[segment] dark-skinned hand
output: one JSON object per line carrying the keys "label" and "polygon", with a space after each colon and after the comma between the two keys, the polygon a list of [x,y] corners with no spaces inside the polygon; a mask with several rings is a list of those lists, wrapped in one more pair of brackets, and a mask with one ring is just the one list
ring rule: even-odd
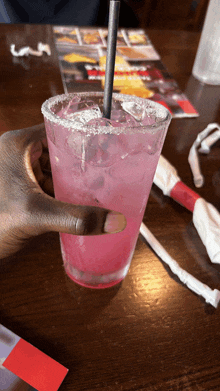
{"label": "dark-skinned hand", "polygon": [[119,232],[125,228],[126,220],[122,214],[105,209],[96,207],[75,205],[56,200],[53,196],[53,189],[44,123],[30,128],[6,132],[0,138],[0,259],[11,255],[22,247],[29,238],[50,231],[54,231],[68,233],[76,235],[95,235]]}

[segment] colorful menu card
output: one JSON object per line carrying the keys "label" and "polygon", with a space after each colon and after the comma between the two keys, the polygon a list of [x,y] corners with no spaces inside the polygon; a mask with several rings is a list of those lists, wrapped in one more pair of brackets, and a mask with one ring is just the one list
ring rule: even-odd
{"label": "colorful menu card", "polygon": [[54,391],[58,390],[68,371],[69,370],[35,347],[6,328],[2,325],[0,325],[0,390],[15,391],[13,390],[31,391],[35,390],[40,391]]}
{"label": "colorful menu card", "polygon": [[[168,108],[173,117],[194,117],[199,115],[184,93],[179,89],[178,85],[161,61],[160,57],[144,30],[132,29],[119,29],[117,43],[114,84],[114,92],[140,96],[158,102]],[[106,58],[107,50],[108,30],[103,28],[99,29],[91,28],[84,28],[73,26],[53,26],[54,38],[59,60],[60,68],[65,92],[77,92],[90,90],[95,91],[102,91],[104,87]]]}

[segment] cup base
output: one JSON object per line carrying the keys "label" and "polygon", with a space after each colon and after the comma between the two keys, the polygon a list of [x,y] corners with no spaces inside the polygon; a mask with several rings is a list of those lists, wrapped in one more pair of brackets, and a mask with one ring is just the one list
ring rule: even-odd
{"label": "cup base", "polygon": [[65,262],[64,267],[68,277],[76,283],[80,285],[88,288],[97,289],[103,289],[111,287],[119,283],[124,279],[127,274],[130,265],[128,265],[122,269],[119,270],[112,273],[107,274],[95,275],[88,272],[86,272],[80,271],[67,262]]}
{"label": "cup base", "polygon": [[211,74],[196,73],[193,69],[192,74],[200,83],[210,85],[220,85],[220,75],[217,75],[216,78],[214,77],[213,73]]}
{"label": "cup base", "polygon": [[108,284],[89,285],[89,284],[82,283],[81,281],[75,279],[68,273],[67,272],[67,276],[73,281],[79,285],[80,285],[87,288],[94,289],[102,289],[109,288],[120,283],[123,279],[118,280]]}

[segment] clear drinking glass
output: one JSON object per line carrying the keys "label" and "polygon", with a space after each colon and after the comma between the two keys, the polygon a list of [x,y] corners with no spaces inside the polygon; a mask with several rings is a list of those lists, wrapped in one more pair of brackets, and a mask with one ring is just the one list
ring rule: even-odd
{"label": "clear drinking glass", "polygon": [[211,0],[209,3],[201,36],[195,60],[192,72],[193,76],[197,78],[198,80],[207,84],[216,85],[220,85],[220,0]]}
{"label": "clear drinking glass", "polygon": [[72,280],[84,286],[92,288],[104,288],[112,286],[120,282],[127,274],[135,248],[141,224],[158,161],[166,134],[171,118],[169,111],[163,106],[152,101],[127,95],[113,94],[111,121],[102,118],[103,100],[103,92],[80,93],[66,94],[50,98],[42,106],[47,136],[55,194],[58,200],[75,204],[98,206],[120,212],[126,217],[127,225],[123,232],[97,236],[77,236],[60,232],[61,248],[65,271]]}

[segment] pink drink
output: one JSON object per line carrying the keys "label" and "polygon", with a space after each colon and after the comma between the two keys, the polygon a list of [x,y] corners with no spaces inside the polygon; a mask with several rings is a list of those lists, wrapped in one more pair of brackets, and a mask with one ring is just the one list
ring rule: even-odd
{"label": "pink drink", "polygon": [[[127,274],[135,247],[157,164],[170,120],[170,115],[166,109],[159,105],[143,99],[116,94],[113,105],[111,122],[106,127],[106,120],[101,118],[90,120],[88,125],[79,130],[77,125],[78,117],[71,114],[75,112],[85,115],[88,107],[77,101],[81,99],[89,101],[89,108],[96,110],[97,101],[100,106],[100,97],[102,93],[85,94],[71,94],[74,104],[67,106],[58,104],[55,110],[58,121],[53,123],[53,118],[46,115],[42,108],[45,119],[55,193],[56,198],[62,201],[75,204],[98,206],[124,213],[127,221],[127,225],[124,231],[115,234],[95,236],[76,236],[60,232],[61,247],[65,270],[71,279],[78,283],[87,287],[98,288],[105,288],[114,285],[122,280]],[[131,109],[138,108],[135,118],[130,113],[124,111],[118,102],[128,102],[128,111],[130,111],[129,102],[135,102],[138,106]],[[74,121],[73,126],[63,126],[61,117]],[[149,113],[144,115],[140,113],[147,106]]]}

